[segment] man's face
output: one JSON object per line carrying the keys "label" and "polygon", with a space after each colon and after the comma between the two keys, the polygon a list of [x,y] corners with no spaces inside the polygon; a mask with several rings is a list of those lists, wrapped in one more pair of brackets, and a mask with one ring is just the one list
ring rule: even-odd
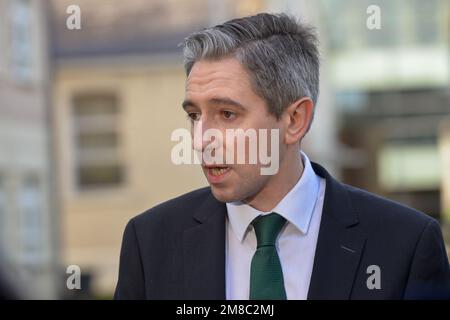
{"label": "man's face", "polygon": [[[234,58],[227,58],[216,61],[208,61],[202,60],[195,63],[187,79],[186,88],[186,97],[183,106],[192,123],[191,130],[194,142],[193,148],[204,153],[211,152],[212,140],[205,140],[203,134],[209,129],[215,129],[221,132],[223,140],[214,142],[219,143],[223,156],[222,164],[206,164],[202,160],[202,168],[214,195],[221,202],[246,201],[256,195],[267,183],[271,177],[270,175],[261,175],[261,165],[259,157],[256,163],[249,163],[249,139],[245,139],[245,164],[236,163],[237,148],[238,144],[236,139],[226,139],[226,129],[255,129],[257,133],[262,129],[268,129],[267,142],[261,143],[258,135],[258,150],[262,147],[270,151],[270,129],[279,129],[279,138],[277,142],[277,148],[281,141],[282,133],[281,123],[276,120],[275,116],[269,114],[265,100],[256,94],[252,89],[249,75],[239,62]],[[225,157],[233,148],[235,156],[233,164],[229,164]],[[278,150],[281,160],[283,146]],[[214,154],[218,149],[216,144],[217,149],[210,154]]]}

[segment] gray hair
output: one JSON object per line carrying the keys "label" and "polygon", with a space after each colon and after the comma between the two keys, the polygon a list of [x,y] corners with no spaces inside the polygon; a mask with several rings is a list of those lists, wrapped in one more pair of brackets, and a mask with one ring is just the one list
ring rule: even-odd
{"label": "gray hair", "polygon": [[231,20],[219,25],[196,32],[187,37],[182,44],[186,74],[189,74],[195,62],[202,59],[216,60],[233,55],[250,74],[253,90],[267,101],[268,111],[279,119],[281,115],[290,104],[303,97],[308,97],[316,104],[319,88],[319,54],[317,46],[317,39],[313,28],[298,21],[293,17],[283,14],[274,14],[262,13],[257,15]]}

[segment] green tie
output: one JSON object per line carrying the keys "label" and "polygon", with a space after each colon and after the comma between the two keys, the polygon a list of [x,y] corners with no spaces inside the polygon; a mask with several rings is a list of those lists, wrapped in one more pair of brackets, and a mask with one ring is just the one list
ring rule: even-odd
{"label": "green tie", "polygon": [[278,235],[286,221],[283,217],[275,213],[261,216],[254,219],[252,223],[257,237],[257,249],[252,259],[251,265],[250,286],[250,300],[286,300],[286,295],[284,286],[283,275],[280,260],[276,249],[275,244]]}

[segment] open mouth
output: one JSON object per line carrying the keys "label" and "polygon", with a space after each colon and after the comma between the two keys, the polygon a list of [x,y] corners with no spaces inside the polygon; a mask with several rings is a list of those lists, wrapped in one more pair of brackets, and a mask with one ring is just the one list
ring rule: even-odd
{"label": "open mouth", "polygon": [[210,182],[215,183],[222,181],[222,179],[231,169],[230,167],[218,166],[203,166],[207,173],[208,179]]}
{"label": "open mouth", "polygon": [[213,168],[208,168],[208,170],[211,174],[211,175],[215,176],[219,176],[224,174],[225,173],[231,169],[228,167],[211,167]]}

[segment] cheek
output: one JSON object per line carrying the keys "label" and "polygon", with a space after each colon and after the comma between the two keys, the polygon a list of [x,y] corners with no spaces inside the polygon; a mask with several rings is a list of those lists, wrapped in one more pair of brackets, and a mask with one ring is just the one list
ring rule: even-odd
{"label": "cheek", "polygon": [[248,187],[254,185],[258,185],[260,180],[264,180],[266,176],[261,175],[261,166],[257,164],[255,165],[250,165],[246,164],[244,165],[236,165],[233,167],[234,171],[234,179],[233,183],[235,183],[237,187]]}
{"label": "cheek", "polygon": [[260,174],[260,167],[255,165],[253,166],[245,166],[245,168],[240,168],[243,170],[240,172],[235,172],[238,174],[237,178],[233,181],[234,189],[237,193],[244,197],[250,197],[256,194],[266,185],[268,180],[270,176]]}

